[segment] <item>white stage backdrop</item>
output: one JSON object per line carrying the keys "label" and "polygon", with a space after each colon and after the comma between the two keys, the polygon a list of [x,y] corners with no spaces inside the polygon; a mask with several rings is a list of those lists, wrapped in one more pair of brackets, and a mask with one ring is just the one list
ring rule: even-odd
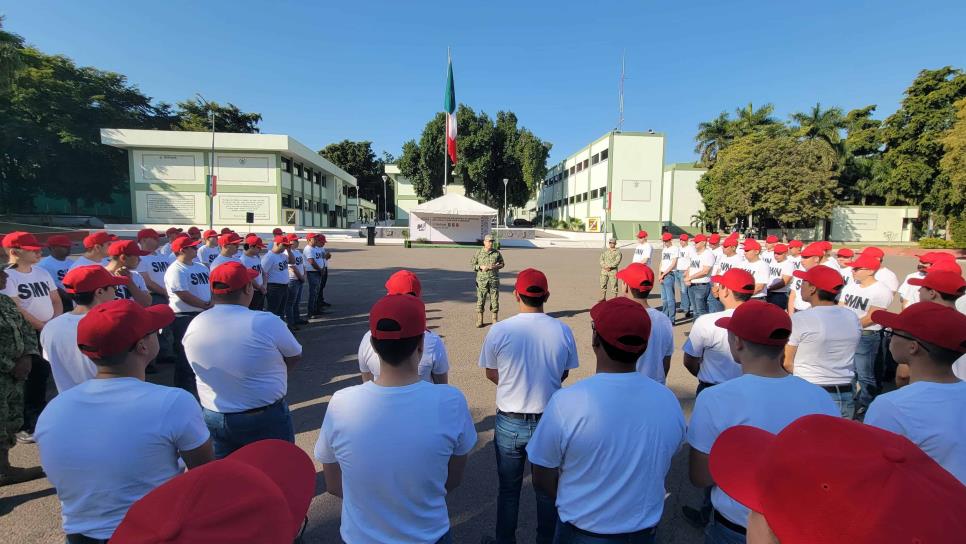
{"label": "white stage backdrop", "polygon": [[425,240],[431,242],[476,242],[482,239],[485,235],[490,233],[493,219],[493,215],[479,216],[451,215],[420,215],[411,212],[409,220],[410,239],[414,241]]}

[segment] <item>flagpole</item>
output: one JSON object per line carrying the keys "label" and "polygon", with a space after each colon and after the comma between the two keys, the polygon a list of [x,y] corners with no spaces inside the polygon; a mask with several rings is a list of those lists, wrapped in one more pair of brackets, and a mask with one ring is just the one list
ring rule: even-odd
{"label": "flagpole", "polygon": [[[447,139],[448,137],[448,130],[449,114],[447,111],[444,120],[444,137],[443,141],[444,145],[444,189],[448,184],[448,173],[449,168]],[[447,52],[448,61],[447,68],[447,77],[448,79],[449,65],[451,62],[451,51],[449,46]]]}

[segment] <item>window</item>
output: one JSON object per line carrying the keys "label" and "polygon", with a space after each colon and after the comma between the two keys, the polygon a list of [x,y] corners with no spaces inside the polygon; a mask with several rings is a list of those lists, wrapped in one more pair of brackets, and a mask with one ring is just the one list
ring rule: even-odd
{"label": "window", "polygon": [[311,181],[313,178],[313,174],[311,169],[309,168],[305,168],[304,175],[305,179]]}
{"label": "window", "polygon": [[576,172],[576,166],[571,166],[569,170],[569,174],[573,176]]}
{"label": "window", "polygon": [[583,163],[577,163],[576,168],[576,172],[579,172],[583,170]]}
{"label": "window", "polygon": [[607,160],[609,155],[609,151],[610,150],[606,149],[600,152],[600,160],[603,161]]}
{"label": "window", "polygon": [[595,199],[599,197],[597,196],[600,196],[600,191],[599,189],[595,189],[591,191],[591,199]]}
{"label": "window", "polygon": [[302,205],[302,201],[301,197],[294,197],[293,207],[296,209],[301,209]]}
{"label": "window", "polygon": [[598,164],[600,161],[600,154],[598,153],[599,154],[594,154],[591,159],[591,163],[594,164]]}
{"label": "window", "polygon": [[298,164],[295,164],[295,175],[299,177],[303,177],[303,166],[304,165],[296,163]]}
{"label": "window", "polygon": [[304,207],[305,211],[312,211],[313,209],[312,201],[307,199],[304,203]]}
{"label": "window", "polygon": [[574,196],[570,196],[568,202],[570,204],[574,204],[575,202],[575,198]]}
{"label": "window", "polygon": [[291,207],[292,198],[291,195],[283,195],[282,198],[282,207],[288,208],[292,208]]}
{"label": "window", "polygon": [[316,184],[320,184],[322,179],[322,176],[320,172],[315,172],[314,175],[314,181]]}
{"label": "window", "polygon": [[581,196],[581,201],[587,201],[588,199],[588,194],[587,192],[583,192]]}
{"label": "window", "polygon": [[321,213],[322,209],[322,207],[321,202],[316,202],[315,205],[316,205],[316,209],[314,210],[318,213]]}
{"label": "window", "polygon": [[342,193],[344,196],[348,196],[348,191],[347,186],[343,186],[342,189]]}
{"label": "window", "polygon": [[282,171],[285,172],[291,172],[292,170],[292,160],[288,158],[283,158],[281,159]]}
{"label": "window", "polygon": [[589,167],[589,159],[585,159],[582,164],[583,164],[583,168],[585,168],[585,169]]}
{"label": "window", "polygon": [[323,202],[322,207],[322,211],[327,214],[329,210],[329,208],[328,203]]}
{"label": "window", "polygon": [[321,183],[321,186],[326,187],[327,185],[327,180],[326,176],[322,175],[321,175],[320,179]]}

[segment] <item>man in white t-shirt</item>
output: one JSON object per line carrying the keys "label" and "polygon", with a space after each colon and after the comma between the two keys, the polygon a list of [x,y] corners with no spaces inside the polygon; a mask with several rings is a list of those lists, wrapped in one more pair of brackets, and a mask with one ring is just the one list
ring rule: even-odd
{"label": "man in white t-shirt", "polygon": [[40,341],[45,359],[50,362],[53,378],[59,394],[94,377],[96,373],[96,366],[77,346],[77,327],[81,319],[93,308],[103,303],[116,299],[116,287],[128,283],[128,278],[111,274],[104,268],[96,264],[72,268],[64,278],[64,286],[66,294],[73,299],[74,309],[49,321],[41,332]]}
{"label": "man in white t-shirt", "polygon": [[[441,337],[432,331],[426,330],[424,334],[423,351],[417,367],[418,373],[421,379],[430,383],[443,384],[448,383],[449,362],[446,348]],[[358,362],[363,383],[378,379],[380,371],[380,364],[379,359],[372,346],[371,337],[371,332],[367,331],[363,337],[358,349]],[[391,275],[385,285],[388,295],[403,294],[410,295],[421,299],[421,282],[415,274],[408,270],[401,270]]]}
{"label": "man in white t-shirt", "polygon": [[966,317],[951,307],[929,302],[919,302],[906,308],[899,314],[879,310],[872,315],[873,321],[886,328],[892,338],[890,349],[896,361],[909,365],[910,384],[898,390],[878,396],[870,406],[865,419],[866,423],[907,437],[961,482],[966,484],[966,418],[962,417],[966,409],[966,383],[958,379],[952,372],[952,364],[966,353]]}
{"label": "man in white t-shirt", "polygon": [[794,239],[788,242],[789,252],[789,260],[791,260],[796,267],[796,269],[801,269],[801,263],[802,259],[801,254],[803,250],[804,245],[802,241],[797,239]]}
{"label": "man in white t-shirt", "polygon": [[874,277],[880,265],[878,260],[868,255],[861,254],[851,264],[854,282],[845,287],[840,298],[840,304],[852,310],[859,318],[863,330],[855,355],[855,363],[858,386],[856,401],[855,418],[861,422],[870,403],[881,390],[881,368],[880,359],[885,348],[880,326],[872,321],[871,316],[874,311],[886,309],[890,306],[894,298],[893,291]]}
{"label": "man in white t-shirt", "polygon": [[304,254],[299,249],[299,237],[293,233],[286,236],[291,245],[288,250],[291,255],[288,268],[289,278],[285,317],[291,330],[298,331],[300,325],[307,324],[308,320],[304,319],[301,313],[300,304],[305,281],[305,261]]}
{"label": "man in white t-shirt", "polygon": [[[789,292],[789,299],[787,305],[787,312],[791,315],[798,311],[803,311],[810,308],[810,304],[805,300],[800,292],[803,280],[797,277],[792,280]],[[823,250],[819,245],[812,243],[799,254],[801,259],[796,269],[807,271],[821,263]]]}
{"label": "man in white t-shirt", "polygon": [[846,286],[853,281],[851,270],[849,264],[854,258],[854,251],[848,248],[841,248],[835,252],[835,258],[830,260],[824,264],[837,270],[843,278],[843,285]]}
{"label": "man in white t-shirt", "polygon": [[219,235],[217,231],[209,229],[202,234],[202,241],[203,245],[199,246],[198,253],[198,258],[202,264],[209,268],[220,252],[220,249],[218,243],[218,237]]}
{"label": "man in white t-shirt", "polygon": [[105,260],[108,256],[108,248],[111,243],[118,240],[118,237],[105,231],[97,231],[90,234],[83,239],[84,253],[75,259],[70,267],[84,266],[96,264],[103,266]]}
{"label": "man in white t-shirt", "polygon": [[190,469],[212,460],[214,453],[196,400],[181,390],[144,382],[146,365],[159,353],[157,331],[171,323],[174,317],[170,307],[159,305],[144,308],[130,300],[114,300],[99,305],[88,312],[78,323],[77,342],[80,350],[97,365],[97,375],[54,398],[38,420],[36,433],[42,465],[60,500],[64,530],[68,542],[109,539],[131,505],[153,489],[182,472],[180,460]]}
{"label": "man in white t-shirt", "polygon": [[711,500],[714,510],[706,530],[706,541],[716,543],[744,542],[749,510],[716,487],[710,472],[708,456],[715,441],[721,433],[737,425],[747,425],[775,434],[800,417],[811,414],[838,415],[838,410],[827,393],[819,387],[786,372],[782,366],[784,349],[792,330],[791,319],[786,312],[772,304],[752,300],[738,307],[731,317],[718,318],[716,325],[727,331],[727,340],[734,359],[741,365],[742,376],[704,391],[696,400],[687,435],[691,449],[689,463],[691,483],[700,488],[712,487]]}
{"label": "man in white t-shirt", "polygon": [[289,279],[289,264],[294,259],[290,251],[291,243],[285,235],[276,235],[273,240],[273,247],[261,258],[261,265],[266,277],[266,310],[285,320]]}
{"label": "man in white t-shirt", "polygon": [[159,244],[158,254],[161,256],[169,259],[169,261],[175,259],[170,247],[172,243],[177,236],[183,232],[183,229],[176,227],[169,227],[165,232],[164,245],[160,244],[161,241],[159,237]]}
{"label": "man in white t-shirt", "polygon": [[761,260],[765,262],[770,266],[772,265],[774,258],[774,250],[779,241],[778,235],[768,235],[765,240],[765,246],[759,256]]}
{"label": "man in white t-shirt", "polygon": [[451,543],[449,518],[445,498],[461,481],[467,455],[476,444],[477,434],[464,396],[457,388],[443,384],[430,384],[420,379],[417,369],[426,330],[425,307],[415,296],[386,295],[373,306],[369,319],[373,348],[379,356],[381,369],[379,380],[342,389],[334,394],[328,405],[315,450],[315,458],[322,463],[327,492],[343,499],[340,535],[345,542],[414,543]]}
{"label": "man in white t-shirt", "polygon": [[324,287],[327,282],[328,274],[327,260],[332,255],[323,247],[326,241],[324,235],[314,233],[310,233],[306,236],[307,246],[302,250],[309,287],[308,307],[307,311],[309,318],[321,317],[325,307],[331,304],[324,302]]}
{"label": "man in white t-shirt", "polygon": [[46,243],[49,251],[48,255],[40,260],[37,265],[47,271],[53,279],[57,287],[63,306],[64,311],[67,312],[73,309],[69,298],[64,290],[62,281],[68,270],[71,268],[72,262],[66,258],[70,255],[71,248],[73,243],[69,237],[65,235],[52,235],[47,238]]}
{"label": "man in white t-shirt", "polygon": [[684,281],[684,277],[690,266],[690,260],[692,248],[689,244],[690,235],[683,233],[679,237],[679,243],[678,248],[679,252],[675,270],[675,282],[679,290],[681,299],[679,310],[685,314],[685,318],[692,318],[692,306],[690,301],[688,288]]}
{"label": "man in white t-shirt", "polygon": [[[722,275],[732,268],[738,266],[745,258],[737,253],[738,237],[735,233],[725,238],[720,248],[720,253],[716,258],[715,264],[712,270],[712,277]],[[721,312],[725,309],[723,304],[719,299],[719,294],[718,285],[712,280],[709,298],[709,313]]]}
{"label": "man in white t-shirt", "polygon": [[795,270],[794,275],[803,282],[800,289],[801,296],[810,304],[810,308],[792,315],[792,334],[785,349],[784,365],[787,371],[826,390],[838,407],[843,417],[851,419],[854,415],[854,393],[855,367],[854,358],[861,335],[861,327],[857,317],[852,311],[836,304],[844,285],[838,271],[823,265],[818,265],[806,270]]}
{"label": "man in white t-shirt", "polygon": [[[919,287],[919,298],[923,301],[931,302],[956,309],[961,313],[966,314],[957,304],[966,300],[966,281],[958,264],[954,261],[944,259],[934,264],[923,280],[913,280]],[[966,354],[953,363],[952,367],[954,375],[960,379],[966,381]],[[907,365],[899,363],[897,370],[896,386],[901,387],[908,383],[909,373]],[[905,376],[905,380],[901,380],[901,376]]]}
{"label": "man in white t-shirt", "polygon": [[257,274],[252,283],[255,289],[249,309],[254,310],[261,311],[265,309],[265,296],[267,292],[267,288],[266,275],[261,263],[261,250],[265,248],[263,240],[256,234],[250,234],[245,237],[243,248],[243,253],[239,260],[246,267],[257,272]]}
{"label": "man in white t-shirt", "polygon": [[766,295],[766,288],[769,282],[769,270],[768,263],[760,259],[761,246],[759,242],[752,238],[747,238],[744,242],[743,246],[744,252],[744,260],[737,265],[737,267],[746,271],[752,275],[755,280],[755,292],[752,297],[764,300]]}
{"label": "man in white t-shirt", "polygon": [[661,253],[661,260],[659,272],[659,276],[657,281],[661,286],[662,313],[667,316],[671,323],[674,323],[676,315],[676,304],[675,290],[676,270],[677,262],[680,256],[680,248],[673,245],[673,235],[666,231],[662,236],[663,247]]}
{"label": "man in white t-shirt", "polygon": [[[48,272],[37,265],[41,257],[41,246],[33,235],[26,232],[19,231],[5,235],[2,244],[8,252],[10,266],[6,269],[7,275],[6,287],[0,292],[11,298],[24,318],[39,335],[46,323],[62,313],[62,304],[54,280]],[[17,434],[17,441],[21,443],[33,443],[32,433],[38,417],[46,405],[48,380],[51,372],[49,363],[39,355],[32,355],[29,373],[23,385],[23,427]]]}
{"label": "man in white t-shirt", "polygon": [[[255,311],[248,308],[255,291],[253,281],[259,273],[235,261],[223,263],[213,269],[210,276],[213,307],[197,316],[188,326],[183,339],[186,356],[196,377],[197,389],[205,420],[212,437],[216,459],[220,459],[251,442],[267,439],[277,439],[294,442],[294,431],[288,406],[285,400],[287,392],[287,375],[301,359],[302,347],[280,319],[271,313]],[[245,331],[230,342],[225,342],[223,331]]]}
{"label": "man in white t-shirt", "polygon": [[685,274],[684,282],[688,289],[690,303],[694,317],[698,318],[708,312],[708,298],[710,294],[710,276],[715,263],[715,257],[712,251],[707,248],[707,237],[703,234],[699,234],[694,237],[694,247],[689,256],[689,267]]}
{"label": "man in white t-shirt", "polygon": [[[597,366],[595,375],[554,393],[526,449],[532,465],[534,487],[554,498],[559,515],[554,542],[565,544],[587,542],[586,537],[594,537],[594,542],[652,542],[663,511],[666,492],[664,484],[673,457],[683,442],[685,426],[679,403],[672,392],[635,372],[636,363],[650,347],[650,320],[646,308],[625,297],[598,303],[590,311],[593,327],[592,344]],[[651,270],[641,263],[631,265]]]}
{"label": "man in white t-shirt", "polygon": [[[518,274],[513,291],[520,311],[517,315],[493,325],[486,336],[480,354],[479,364],[488,379],[497,385],[496,395],[495,446],[499,484],[497,504],[496,540],[500,544],[515,542],[521,489],[527,458],[525,449],[553,393],[560,389],[570,370],[578,367],[576,344],[570,328],[562,322],[544,313],[544,306],[550,295],[546,276],[537,269],[525,269]],[[553,499],[539,490],[535,490],[537,507],[537,542],[551,542],[556,522],[556,512]]]}
{"label": "man in white t-shirt", "polygon": [[648,233],[641,229],[637,234],[637,239],[638,243],[635,247],[632,259],[632,263],[642,263],[649,266],[653,249],[651,245],[648,241]]}
{"label": "man in white t-shirt", "polygon": [[218,242],[220,249],[219,253],[211,263],[210,270],[213,270],[222,264],[229,262],[239,262],[239,247],[244,243],[243,239],[233,232],[229,232],[218,237]]}
{"label": "man in white t-shirt", "polygon": [[794,264],[789,260],[787,254],[788,250],[787,245],[779,243],[774,245],[772,253],[772,259],[769,265],[769,279],[766,288],[766,301],[786,310],[787,309],[789,294],[789,286],[792,280],[792,273],[796,268]]}
{"label": "man in white t-shirt", "polygon": [[673,325],[666,315],[649,306],[648,297],[654,285],[654,275],[650,267],[640,263],[633,263],[618,273],[618,277],[628,286],[629,297],[645,309],[650,323],[650,331],[647,344],[647,350],[641,354],[636,366],[638,372],[662,384],[666,384],[666,379],[674,349]]}
{"label": "man in white t-shirt", "polygon": [[[167,304],[168,300],[164,277],[167,269],[174,257],[170,250],[170,244],[166,244],[166,250],[159,249],[161,234],[152,229],[142,229],[137,236],[137,241],[140,248],[146,254],[141,257],[137,270],[143,279],[151,298],[151,304]],[[175,356],[175,349],[173,345],[172,332],[169,328],[161,331],[159,336],[160,348],[159,360],[173,363]],[[168,229],[171,241],[180,233],[181,229]],[[153,369],[149,365],[149,372]]]}
{"label": "man in white t-shirt", "polygon": [[128,278],[129,282],[119,285],[116,291],[117,298],[130,299],[145,307],[151,305],[152,299],[143,277],[136,270],[139,265],[141,257],[146,254],[134,240],[121,240],[112,243],[109,248],[109,261],[105,268],[112,274]]}
{"label": "man in white t-shirt", "polygon": [[900,284],[895,273],[884,266],[884,251],[877,247],[870,246],[865,248],[860,255],[867,255],[877,260],[880,265],[875,274],[875,279],[883,284],[890,289],[893,293],[897,292]]}
{"label": "man in white t-shirt", "polygon": [[165,282],[169,300],[169,305],[175,313],[172,329],[175,352],[174,385],[197,396],[196,379],[187,359],[182,340],[191,321],[198,315],[212,306],[209,282],[209,269],[195,261],[199,242],[188,237],[181,237],[172,242],[172,250],[177,259],[168,267],[165,276]]}
{"label": "man in white t-shirt", "polygon": [[920,301],[919,296],[919,287],[910,283],[910,279],[923,279],[934,264],[943,261],[952,261],[958,272],[959,268],[955,263],[955,258],[952,254],[941,252],[926,252],[918,257],[917,270],[907,275],[897,291],[903,308]]}

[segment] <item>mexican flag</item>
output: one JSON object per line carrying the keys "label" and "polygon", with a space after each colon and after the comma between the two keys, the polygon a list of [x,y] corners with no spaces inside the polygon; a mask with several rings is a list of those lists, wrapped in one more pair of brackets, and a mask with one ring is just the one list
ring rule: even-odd
{"label": "mexican flag", "polygon": [[457,134],[455,90],[453,75],[452,60],[450,56],[448,66],[448,73],[444,101],[444,109],[446,113],[446,146],[447,152],[453,164],[456,164],[457,160],[456,140]]}

